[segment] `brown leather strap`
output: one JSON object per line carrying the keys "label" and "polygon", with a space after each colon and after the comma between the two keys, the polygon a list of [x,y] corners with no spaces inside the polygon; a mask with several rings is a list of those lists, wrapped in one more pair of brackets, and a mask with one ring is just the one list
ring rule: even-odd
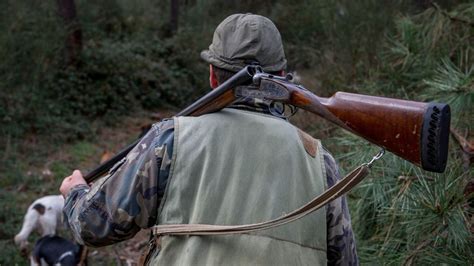
{"label": "brown leather strap", "polygon": [[89,251],[88,247],[84,245],[82,245],[82,250],[81,250],[79,263],[77,265],[81,266],[85,266],[89,263],[87,263],[87,259]]}
{"label": "brown leather strap", "polygon": [[147,246],[144,249],[138,260],[137,265],[138,266],[143,266],[148,264],[150,259],[153,252],[159,245],[159,238],[157,238],[152,235],[150,235],[150,239]]}
{"label": "brown leather strap", "polygon": [[153,227],[153,234],[158,236],[165,235],[222,235],[247,233],[259,230],[267,229],[289,223],[305,216],[319,209],[331,201],[337,198],[347,192],[359,183],[368,174],[370,163],[366,164],[363,164],[351,172],[333,186],[320,195],[316,197],[307,204],[292,212],[278,218],[264,222],[244,225],[220,225],[198,224],[173,224],[157,225]]}

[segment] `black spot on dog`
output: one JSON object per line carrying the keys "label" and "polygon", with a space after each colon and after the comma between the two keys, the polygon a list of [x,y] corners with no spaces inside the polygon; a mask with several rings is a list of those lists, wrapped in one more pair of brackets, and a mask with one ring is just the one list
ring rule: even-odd
{"label": "black spot on dog", "polygon": [[45,212],[45,206],[39,203],[37,205],[36,203],[33,207],[33,209],[34,209],[41,215],[43,215]]}
{"label": "black spot on dog", "polygon": [[79,264],[81,259],[81,255],[82,247],[70,241],[58,236],[45,236],[37,240],[34,248],[32,252],[32,257],[38,261],[44,260],[48,265],[54,265],[75,266]]}

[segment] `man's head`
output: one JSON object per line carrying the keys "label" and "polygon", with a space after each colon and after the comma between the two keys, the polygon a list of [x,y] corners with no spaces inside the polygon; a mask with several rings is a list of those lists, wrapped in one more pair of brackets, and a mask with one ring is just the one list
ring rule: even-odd
{"label": "man's head", "polygon": [[[218,25],[214,33],[213,40],[208,50],[201,52],[201,57],[211,65],[210,70],[210,74],[211,86],[214,87],[227,79],[226,77],[240,70],[247,65],[252,64],[259,64],[265,72],[279,73],[286,68],[287,63],[280,34],[273,22],[267,18],[259,15],[249,14],[235,14],[228,17]],[[213,75],[216,80],[213,82]]]}

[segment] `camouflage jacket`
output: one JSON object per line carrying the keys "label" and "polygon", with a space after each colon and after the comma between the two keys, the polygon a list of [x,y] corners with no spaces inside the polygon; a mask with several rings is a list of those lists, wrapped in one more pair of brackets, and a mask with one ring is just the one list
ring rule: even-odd
{"label": "camouflage jacket", "polygon": [[[114,166],[107,175],[94,183],[91,188],[85,185],[80,185],[73,188],[67,196],[64,209],[64,214],[76,240],[80,243],[98,247],[108,245],[131,238],[140,230],[155,225],[158,215],[159,206],[167,185],[173,150],[174,124],[172,118],[153,125],[151,129],[125,158]],[[358,260],[348,207],[344,196],[333,201],[327,205],[327,256],[329,265],[358,265]],[[277,115],[281,114],[281,109],[277,106],[270,106],[261,102],[240,101],[231,107]],[[337,165],[331,154],[324,149],[324,158],[327,175],[327,185],[331,186],[338,181],[340,177]]]}

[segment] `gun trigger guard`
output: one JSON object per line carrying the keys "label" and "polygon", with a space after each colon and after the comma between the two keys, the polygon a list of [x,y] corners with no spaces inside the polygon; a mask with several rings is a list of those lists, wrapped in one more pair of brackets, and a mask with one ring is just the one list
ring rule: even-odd
{"label": "gun trigger guard", "polygon": [[[275,104],[279,103],[274,101],[268,100],[263,101],[266,102],[268,105],[269,112],[274,116],[285,119],[287,119],[284,114],[285,108],[284,104],[283,106],[282,104],[281,108],[277,107],[277,105]],[[277,111],[279,108],[281,112]]]}

